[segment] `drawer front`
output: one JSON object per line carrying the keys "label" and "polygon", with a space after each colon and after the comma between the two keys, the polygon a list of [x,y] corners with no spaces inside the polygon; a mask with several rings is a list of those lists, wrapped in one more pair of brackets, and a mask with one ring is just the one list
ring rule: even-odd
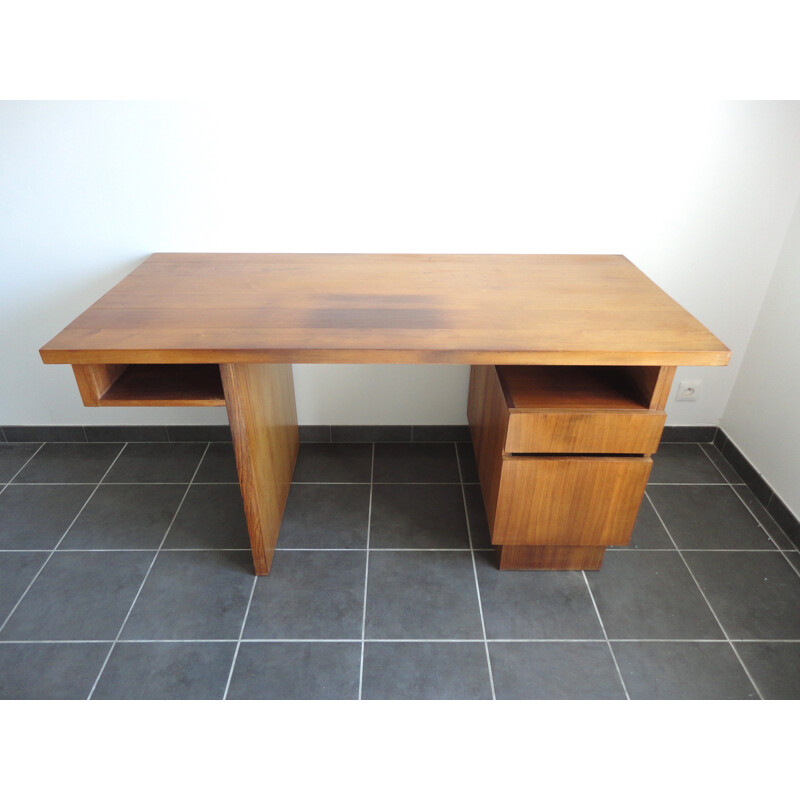
{"label": "drawer front", "polygon": [[492,523],[492,544],[581,546],[625,545],[630,538],[652,465],[651,458],[531,457],[514,457],[504,456],[497,502]]}
{"label": "drawer front", "polygon": [[665,412],[557,412],[515,411],[511,410],[509,416],[504,451],[510,453],[612,453],[651,454],[657,450],[666,418]]}

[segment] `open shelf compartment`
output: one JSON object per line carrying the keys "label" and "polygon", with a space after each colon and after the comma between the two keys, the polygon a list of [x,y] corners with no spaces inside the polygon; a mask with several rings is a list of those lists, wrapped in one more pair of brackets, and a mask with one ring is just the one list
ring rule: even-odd
{"label": "open shelf compartment", "polygon": [[225,406],[225,398],[218,364],[87,364],[73,366],[77,382],[84,404],[89,406]]}
{"label": "open shelf compartment", "polygon": [[643,411],[656,407],[658,401],[656,389],[660,367],[636,366],[497,366],[497,372],[508,408],[520,411],[530,410]]}

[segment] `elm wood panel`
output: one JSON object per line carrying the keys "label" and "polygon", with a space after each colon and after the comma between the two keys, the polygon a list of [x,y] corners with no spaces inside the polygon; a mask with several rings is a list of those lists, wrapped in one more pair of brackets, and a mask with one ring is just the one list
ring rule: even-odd
{"label": "elm wood panel", "polygon": [[191,254],[160,254],[150,258],[41,350],[45,363],[180,363],[225,362],[432,363],[725,364],[730,353],[715,337],[622,256],[503,256]]}
{"label": "elm wood panel", "polygon": [[665,412],[589,412],[579,413],[523,411],[519,412],[512,410],[509,414],[508,427],[504,447],[505,453],[592,453],[651,454],[657,450],[666,419]]}
{"label": "elm wood panel", "polygon": [[292,370],[290,365],[250,364],[222,364],[220,366],[255,570],[256,575],[269,574],[298,451],[299,442]]}
{"label": "elm wood panel", "polygon": [[177,365],[171,364],[144,365],[134,364],[126,367],[100,398],[97,405],[104,406],[221,406],[226,404],[218,364]]}
{"label": "elm wood panel", "polygon": [[507,429],[508,413],[496,370],[493,366],[471,366],[467,413],[471,436],[475,453],[481,487],[490,528],[493,524],[500,484],[502,466],[503,448]]}
{"label": "elm wood panel", "polygon": [[504,456],[502,465],[496,505],[490,527],[493,544],[531,545],[624,545],[629,541],[652,465],[650,458],[596,457],[589,458],[552,456],[538,457],[512,457]]}
{"label": "elm wood panel", "polygon": [[563,546],[497,545],[495,548],[499,570],[600,570],[606,547],[602,546],[585,546],[581,547]]}
{"label": "elm wood panel", "polygon": [[74,364],[72,368],[84,406],[92,407],[100,405],[100,400],[107,390],[126,368],[125,364]]}

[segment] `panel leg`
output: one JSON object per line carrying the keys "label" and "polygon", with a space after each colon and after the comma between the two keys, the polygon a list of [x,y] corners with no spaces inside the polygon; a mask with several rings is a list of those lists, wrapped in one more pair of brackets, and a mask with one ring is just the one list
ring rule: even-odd
{"label": "panel leg", "polygon": [[496,545],[495,549],[498,557],[498,569],[503,570],[596,570],[600,569],[605,551],[605,546],[562,546]]}
{"label": "panel leg", "polygon": [[220,365],[221,373],[256,575],[265,575],[269,573],[298,451],[298,430],[291,364],[264,364],[236,363]]}

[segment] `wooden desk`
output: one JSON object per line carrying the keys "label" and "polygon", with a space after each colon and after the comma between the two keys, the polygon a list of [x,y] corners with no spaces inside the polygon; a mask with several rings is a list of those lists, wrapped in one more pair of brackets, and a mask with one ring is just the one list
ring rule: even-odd
{"label": "wooden desk", "polygon": [[[469,418],[494,543],[499,547],[501,568],[598,568],[606,544],[622,543],[630,534],[664,418],[663,411],[676,365],[725,365],[730,357],[727,347],[623,257],[614,255],[370,255],[154,254],[40,350],[44,363],[71,363],[85,406],[225,405],[228,412],[256,573],[269,571],[299,446],[291,363],[471,363]],[[520,365],[512,371],[495,365]]]}

